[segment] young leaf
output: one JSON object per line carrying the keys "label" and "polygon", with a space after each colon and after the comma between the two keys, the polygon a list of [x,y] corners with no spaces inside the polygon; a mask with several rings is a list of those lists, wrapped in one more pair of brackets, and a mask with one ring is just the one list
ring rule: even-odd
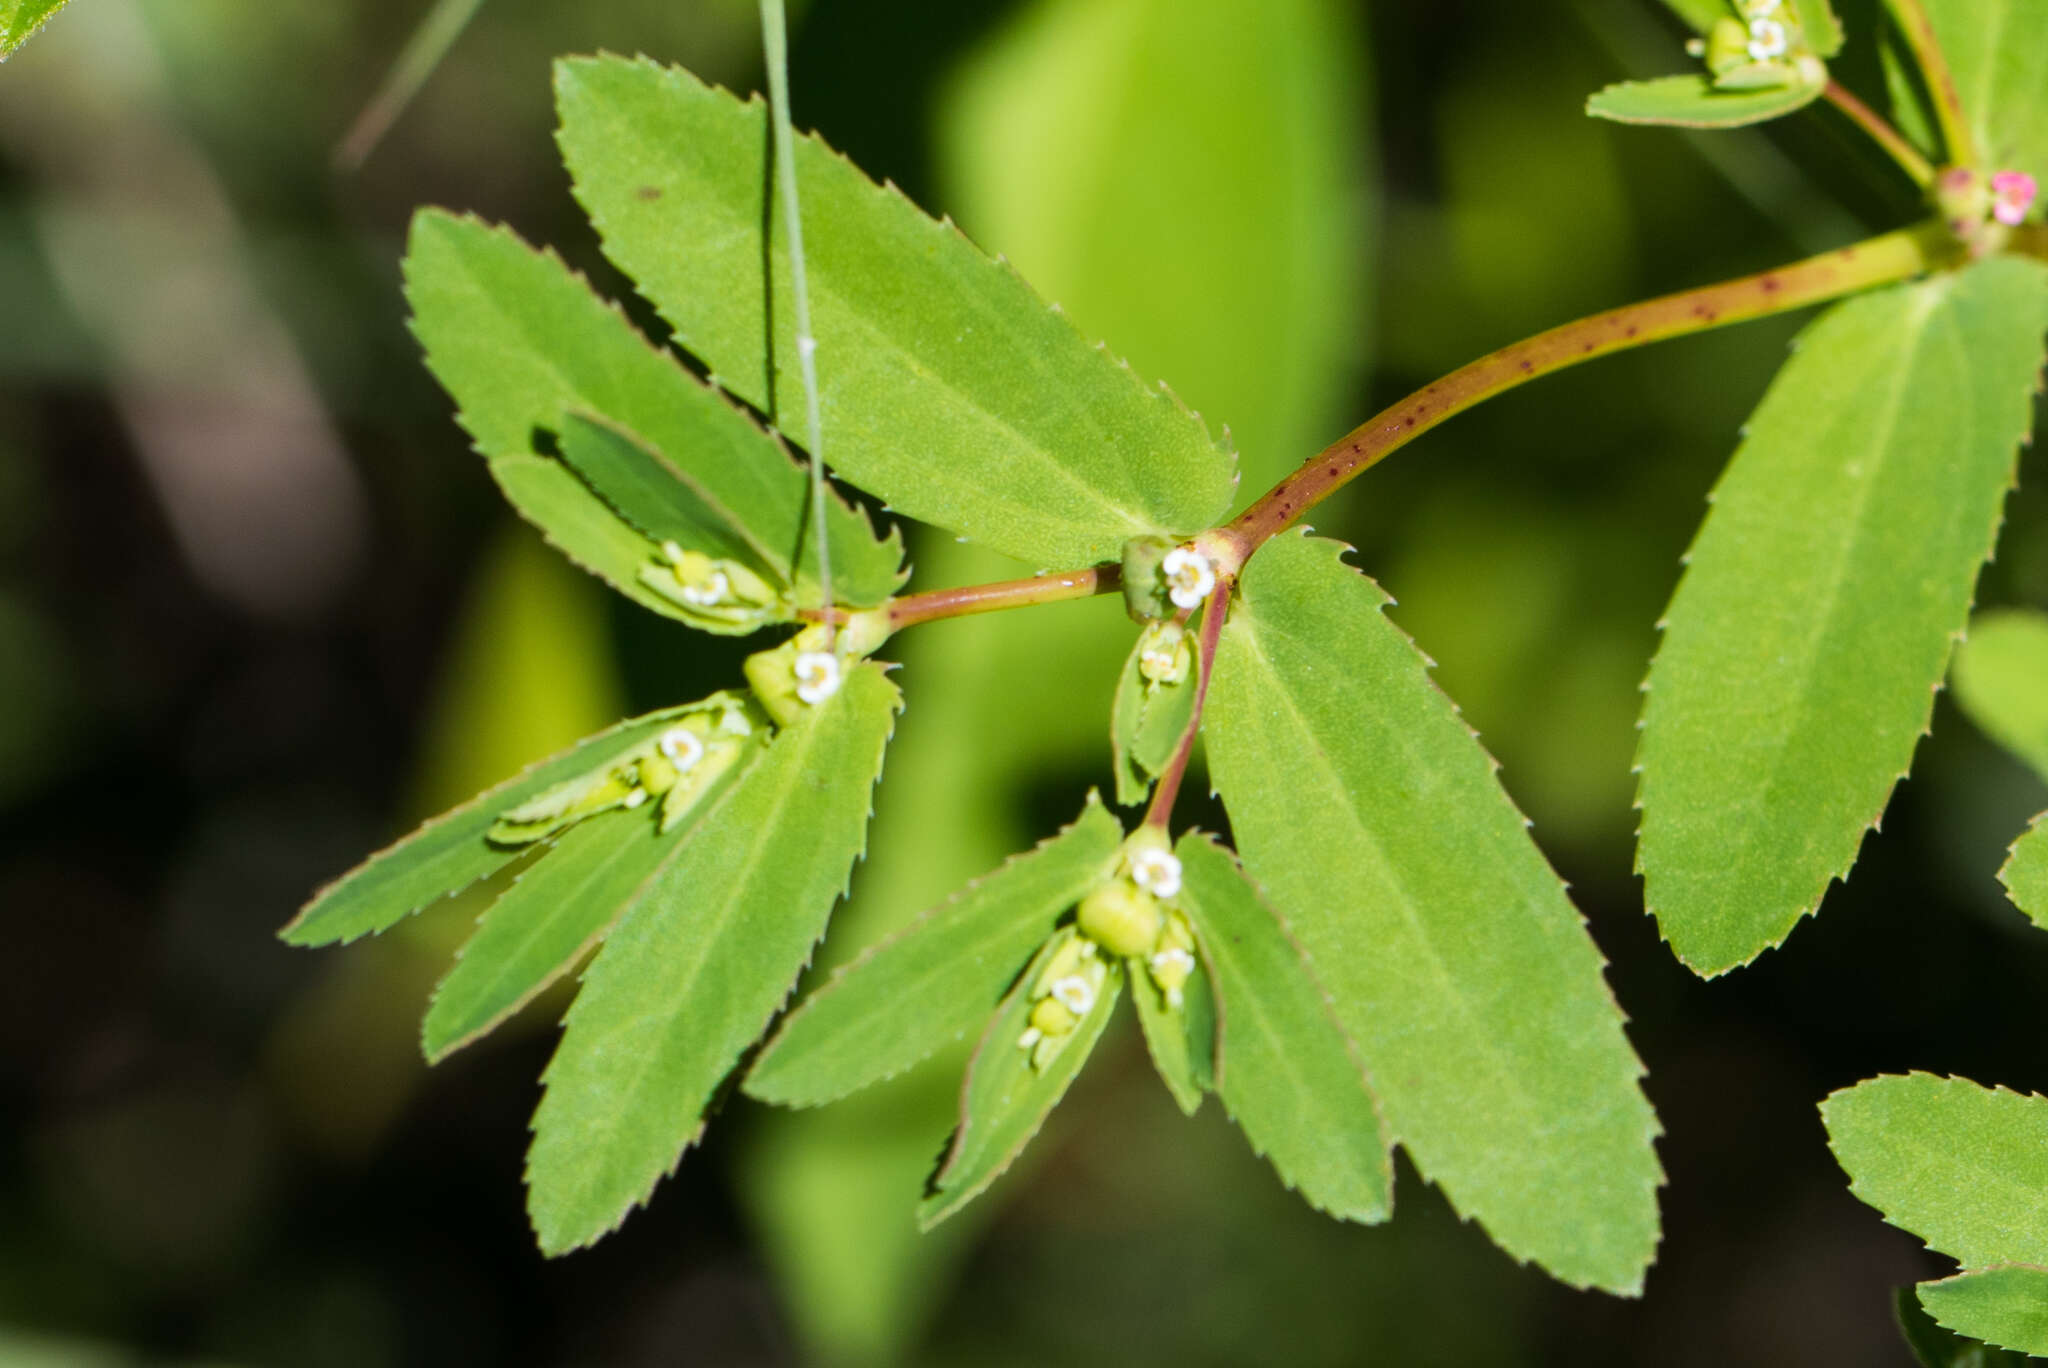
{"label": "young leaf", "polygon": [[1643,1069],[1627,1043],[1597,948],[1495,777],[1492,761],[1429,678],[1425,660],[1382,612],[1388,596],[1339,560],[1341,544],[1290,534],[1272,540],[1250,560],[1222,639],[1205,726],[1211,766],[1247,868],[1280,911],[1332,994],[1337,1014],[1374,1077],[1387,1124],[1424,1173],[1513,1256],[1534,1260],[1565,1282],[1635,1293],[1657,1242],[1655,1118],[1636,1084]]}
{"label": "young leaf", "polygon": [[1958,650],[1951,676],[1958,703],[1981,731],[2029,765],[2048,783],[2048,683],[2048,614],[2025,610],[1996,610],[1978,614],[1970,623],[1968,638]]}
{"label": "young leaf", "polygon": [[384,930],[441,897],[457,892],[519,857],[524,849],[490,843],[485,836],[501,813],[550,788],[605,765],[612,758],[643,744],[696,705],[688,705],[654,712],[619,724],[539,763],[463,805],[433,820],[319,891],[279,934],[288,944],[308,946],[345,942]]}
{"label": "young leaf", "polygon": [[1851,1178],[1851,1191],[1895,1224],[1968,1267],[2010,1262],[2048,1263],[2048,1099],[1980,1086],[1967,1080],[1917,1074],[1872,1078],[1830,1095],[1820,1107],[1833,1153]]}
{"label": "young leaf", "polygon": [[[1227,506],[1235,482],[1229,458],[1180,405],[1089,344],[1007,267],[984,256],[948,224],[932,222],[892,188],[877,187],[813,136],[796,146],[827,452],[838,471],[908,515],[951,528],[1035,564],[1070,565],[1115,559],[1130,536],[1207,527]],[[731,392],[771,414],[802,412],[779,221],[767,243],[765,108],[653,63],[602,57],[563,60],[555,68],[563,150],[581,200],[612,256]]]}
{"label": "young leaf", "polygon": [[[1154,624],[1141,633],[1121,671],[1111,715],[1112,756],[1118,804],[1128,806],[1143,802],[1153,781],[1170,762],[1192,716],[1198,685],[1198,666],[1193,657],[1191,636],[1172,624]],[[1145,671],[1148,654],[1157,659],[1177,654],[1183,659],[1178,678],[1148,679]],[[1177,652],[1165,651],[1156,636],[1163,631],[1181,643]]]}
{"label": "young leaf", "polygon": [[1181,1001],[1177,1008],[1136,960],[1129,965],[1134,1005],[1152,1063],[1183,1114],[1192,1116],[1199,1108],[1203,1094],[1214,1090],[1222,1040],[1221,1004],[1217,1000],[1207,969],[1200,964],[1181,987]]}
{"label": "young leaf", "polygon": [[[608,813],[571,828],[491,905],[437,987],[423,1024],[422,1048],[431,1063],[491,1031],[565,973],[592,948],[647,888],[651,877],[696,826],[689,819],[663,833],[654,811]],[[741,759],[718,780],[718,792],[736,780],[759,754],[759,748],[749,744]],[[698,817],[716,802],[716,792],[699,798]]]}
{"label": "young leaf", "polygon": [[1608,86],[1587,98],[1587,114],[1627,124],[1668,125],[1700,129],[1728,129],[1772,120],[1803,108],[1822,95],[1826,82],[1793,83],[1750,90],[1718,90],[1704,73],[1690,73],[1640,81],[1624,82]]}
{"label": "young leaf", "polygon": [[2048,929],[2048,811],[2035,818],[2028,830],[2014,844],[1999,876],[2013,903],[2043,929]]}
{"label": "young leaf", "polygon": [[629,430],[598,415],[575,412],[565,415],[559,438],[562,462],[648,541],[659,543],[670,541],[718,559],[737,561],[781,589],[788,587],[789,559],[764,543],[731,512],[644,439]]}
{"label": "young leaf", "polygon": [[1964,114],[1987,170],[2017,169],[2048,182],[2048,11],[2035,0],[1922,0],[1946,59]]}
{"label": "young leaf", "polygon": [[1907,1344],[1923,1368],[2024,1368],[2026,1356],[1996,1349],[1958,1335],[1938,1324],[1921,1305],[1914,1288],[1900,1288],[1894,1295],[1894,1315]]}
{"label": "young leaf", "polygon": [[917,1214],[918,1224],[927,1231],[959,1210],[1001,1176],[1041,1127],[1085,1062],[1113,1012],[1126,973],[1121,961],[1109,961],[1104,983],[1063,1048],[1040,1068],[1033,1064],[1033,1051],[1019,1045],[1033,1007],[1031,989],[1058,942],[1056,938],[1034,959],[991,1020],[978,1045],[962,1084],[960,1119],[950,1147]]}
{"label": "young leaf", "polygon": [[1991,549],[2020,441],[2028,434],[2048,312],[2048,270],[2031,261],[1998,257],[1959,273],[1850,300],[1811,324],[1755,414],[1688,558],[1648,680],[1639,757],[1640,868],[1660,929],[1684,963],[1705,976],[1725,972],[1778,943],[1850,866],[1926,728],[1953,641],[1963,630],[1978,569]]}
{"label": "young leaf", "polygon": [[[688,478],[693,489],[749,531],[748,541],[772,552],[778,577],[788,583],[799,546],[812,558],[805,534],[807,475],[752,419],[645,340],[622,315],[551,254],[531,248],[510,231],[432,209],[415,215],[405,266],[408,298],[429,368],[455,398],[461,420],[504,487],[506,462],[534,460],[541,434],[560,434],[568,414],[596,415],[635,435]],[[889,597],[902,582],[900,537],[876,538],[864,515],[835,498],[828,505],[835,595],[844,603],[865,607]],[[566,550],[591,554],[583,528],[613,512],[563,468],[544,486],[545,501],[525,506],[540,477],[529,471],[508,497],[549,534],[578,536]],[[589,566],[636,600],[666,612],[632,577],[620,584],[610,559]]]}
{"label": "young leaf", "polygon": [[50,17],[65,4],[67,0],[0,0],[0,61],[4,59],[31,36]]}
{"label": "young leaf", "polygon": [[2035,1356],[2048,1357],[2048,1268],[2024,1264],[2005,1264],[1971,1271],[1938,1281],[1921,1284],[1917,1290],[1921,1305],[1943,1327],[1994,1346]]}
{"label": "young leaf", "polygon": [[872,788],[900,695],[875,664],[852,667],[840,689],[783,731],[659,870],[610,933],[588,972],[547,1071],[527,1167],[530,1213],[543,1250],[553,1255],[594,1242],[645,1200],[701,1129],[704,1111],[743,1050],[759,1036],[804,966],[862,846]]}
{"label": "young leaf", "polygon": [[1124,834],[1121,824],[1092,796],[1079,819],[1053,837],[975,882],[839,970],[787,1017],[754,1064],[743,1086],[755,1098],[787,1106],[811,1106],[830,1101],[898,1073],[987,1021],[1060,916],[1114,871]]}
{"label": "young leaf", "polygon": [[1391,1142],[1359,1055],[1335,1017],[1326,992],[1283,921],[1248,882],[1229,853],[1208,838],[1190,832],[1176,845],[1183,872],[1182,908],[1197,928],[1225,1008],[1224,1066],[1217,1086],[1225,1105],[1255,1150],[1269,1158],[1282,1180],[1313,1206],[1343,1220],[1382,1221],[1391,1213]]}

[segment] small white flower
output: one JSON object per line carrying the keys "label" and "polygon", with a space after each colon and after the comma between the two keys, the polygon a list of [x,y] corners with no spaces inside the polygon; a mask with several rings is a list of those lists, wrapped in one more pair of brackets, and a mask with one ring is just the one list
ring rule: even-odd
{"label": "small white flower", "polygon": [[1748,55],[1754,61],[1762,62],[1774,60],[1784,55],[1788,48],[1787,33],[1782,23],[1768,18],[1757,18],[1750,21],[1749,30],[1751,38],[1747,48]]}
{"label": "small white flower", "polygon": [[1055,981],[1050,990],[1052,997],[1077,1017],[1084,1016],[1091,1010],[1096,1000],[1096,989],[1087,977],[1079,974],[1072,974]]}
{"label": "small white flower", "polygon": [[1184,976],[1192,974],[1195,964],[1193,956],[1186,948],[1171,947],[1154,953],[1148,960],[1151,969],[1163,977],[1177,971]]}
{"label": "small white flower", "polygon": [[1213,565],[1209,558],[1189,545],[1169,551],[1160,563],[1161,572],[1169,585],[1169,598],[1178,608],[1191,609],[1198,607],[1208,596],[1215,586],[1216,578]]}
{"label": "small white flower", "polygon": [[1159,898],[1170,899],[1177,895],[1181,888],[1182,872],[1181,862],[1168,851],[1154,848],[1146,848],[1134,852],[1129,859],[1129,870],[1132,881],[1140,888]]}
{"label": "small white flower", "polygon": [[684,727],[675,727],[663,733],[656,748],[680,772],[687,772],[697,764],[704,754],[704,745],[693,732]]}
{"label": "small white flower", "polygon": [[684,585],[680,591],[684,601],[699,607],[712,607],[728,601],[731,596],[729,579],[723,570],[713,572],[708,581],[700,586]]}
{"label": "small white flower", "polygon": [[628,794],[623,803],[623,807],[628,810],[635,809],[647,802],[649,795],[645,789],[636,788]]}
{"label": "small white flower", "polygon": [[816,705],[823,702],[837,692],[841,682],[841,668],[837,657],[830,652],[812,651],[798,654],[794,663],[793,672],[797,682],[797,695],[805,704]]}
{"label": "small white flower", "polygon": [[1020,1048],[1028,1050],[1036,1046],[1043,1037],[1041,1030],[1035,1026],[1030,1026],[1020,1036],[1017,1043]]}

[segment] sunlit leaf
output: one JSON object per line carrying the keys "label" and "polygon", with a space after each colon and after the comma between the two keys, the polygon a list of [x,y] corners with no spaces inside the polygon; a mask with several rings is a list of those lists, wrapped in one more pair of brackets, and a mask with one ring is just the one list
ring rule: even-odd
{"label": "sunlit leaf", "polygon": [[1703,72],[1613,84],[1590,96],[1586,104],[1587,114],[1627,124],[1666,125],[1702,129],[1734,128],[1778,118],[1805,107],[1821,95],[1825,82],[1797,83],[1752,90],[1718,90]]}
{"label": "sunlit leaf", "polygon": [[[1244,861],[1305,949],[1376,1084],[1386,1121],[1422,1172],[1512,1255],[1533,1260],[1566,1282],[1634,1293],[1657,1242],[1655,1119],[1636,1082],[1641,1072],[1602,974],[1603,960],[1469,730],[1429,678],[1424,659],[1382,613],[1387,595],[1339,560],[1341,545],[1291,534],[1272,540],[1250,560],[1223,636],[1205,728],[1210,763]],[[1224,1075],[1231,1070],[1227,1019]]]}
{"label": "sunlit leaf", "polygon": [[550,788],[596,768],[649,740],[688,708],[670,708],[624,722],[530,768],[514,778],[432,821],[318,892],[280,935],[288,943],[308,946],[344,942],[385,929],[432,902],[482,879],[524,853],[523,849],[492,844],[484,836],[502,812]]}
{"label": "sunlit leaf", "polygon": [[1126,974],[1122,962],[1111,960],[1104,985],[1064,1046],[1042,1069],[1033,1066],[1031,1050],[1019,1046],[1033,1006],[1031,990],[1056,942],[1049,942],[1044,953],[1034,959],[985,1029],[962,1085],[959,1126],[916,1218],[927,1229],[946,1219],[982,1192],[1007,1169],[1040,1128],[1085,1063],[1114,1010]]}
{"label": "sunlit leaf", "polygon": [[745,1048],[761,1034],[811,954],[863,844],[871,794],[900,697],[876,665],[852,668],[840,690],[783,731],[660,869],[606,939],[566,1020],[562,1040],[546,1071],[527,1169],[530,1214],[544,1252],[559,1253],[596,1241],[646,1198],[701,1130],[705,1109]]}
{"label": "sunlit leaf", "polygon": [[[648,887],[650,878],[696,826],[689,819],[662,833],[652,810],[608,813],[569,829],[491,905],[437,987],[423,1024],[422,1043],[428,1059],[434,1062],[493,1029],[565,973],[592,948]],[[760,752],[750,745],[741,760],[718,779],[718,792],[737,780]],[[699,819],[714,795],[705,795],[696,813]]]}
{"label": "sunlit leaf", "polygon": [[[1129,536],[1203,528],[1225,510],[1234,482],[1230,459],[1182,407],[1090,344],[1007,267],[984,256],[950,226],[928,219],[894,189],[878,187],[813,137],[797,147],[826,456],[835,469],[900,510],[1043,566],[1113,560]],[[764,252],[765,108],[646,61],[567,59],[556,66],[562,145],[580,196],[608,250],[731,392],[772,413],[802,412],[783,251]],[[769,261],[776,326],[771,345],[763,262]]]}
{"label": "sunlit leaf", "polygon": [[1962,109],[1987,170],[2019,169],[2048,183],[2048,9],[2035,0],[1921,0],[1949,68]]}
{"label": "sunlit leaf", "polygon": [[1937,1322],[1951,1330],[2000,1348],[2048,1358],[2048,1268],[2023,1264],[2006,1264],[1971,1271],[1943,1280],[1920,1284],[1917,1294],[1922,1305]]}
{"label": "sunlit leaf", "polygon": [[1820,1107],[1833,1152],[1851,1179],[1851,1191],[1895,1224],[1968,1267],[2011,1262],[2048,1263],[2048,1098],[1983,1087],[1967,1080],[1916,1074],[1872,1078],[1830,1095]]}
{"label": "sunlit leaf", "polygon": [[2011,609],[1982,612],[1971,620],[1967,640],[1958,649],[1951,675],[1957,701],[1978,728],[2029,765],[2048,783],[2048,613]]}
{"label": "sunlit leaf", "polygon": [[840,969],[785,1020],[753,1066],[743,1086],[761,1100],[794,1106],[815,1106],[899,1073],[942,1046],[985,1026],[1031,957],[1077,900],[1113,873],[1124,834],[1120,823],[1097,801],[1091,801],[1077,820],[1041,845],[1012,859]]}
{"label": "sunlit leaf", "polygon": [[[619,570],[617,541],[593,530],[613,511],[563,467],[545,476],[539,468],[571,413],[600,417],[632,434],[690,479],[693,490],[749,530],[748,542],[772,552],[782,579],[805,539],[808,481],[804,470],[748,416],[643,338],[622,315],[551,254],[531,248],[511,231],[429,209],[415,216],[406,263],[407,293],[429,368],[456,399],[461,420],[516,507],[588,567],[654,611],[678,614]],[[836,498],[828,504],[835,595],[845,602],[865,606],[886,598],[901,583],[899,540],[877,540],[863,515]]]}
{"label": "sunlit leaf", "polygon": [[1999,876],[2012,901],[2040,927],[2048,930],[2048,812],[2035,818],[2028,830],[2014,844]]}
{"label": "sunlit leaf", "polygon": [[0,60],[4,60],[58,10],[63,7],[67,0],[0,0]]}
{"label": "sunlit leaf", "polygon": [[1807,329],[1754,416],[1689,556],[1648,681],[1639,759],[1642,820],[1638,859],[1649,905],[1678,957],[1700,974],[1722,973],[1780,942],[1851,864],[1928,725],[1934,692],[1967,619],[1975,576],[1991,548],[2021,441],[2029,432],[2048,310],[2048,268],[2004,257],[1956,273],[1839,304]]}
{"label": "sunlit leaf", "polygon": [[1209,839],[1190,832],[1176,846],[1183,868],[1182,907],[1199,932],[1225,1014],[1223,1066],[1217,1087],[1226,1107],[1255,1150],[1268,1158],[1284,1182],[1312,1205],[1344,1220],[1383,1221],[1392,1209],[1392,1144],[1358,1053],[1338,1022],[1323,987],[1280,918],[1248,883],[1230,854]]}

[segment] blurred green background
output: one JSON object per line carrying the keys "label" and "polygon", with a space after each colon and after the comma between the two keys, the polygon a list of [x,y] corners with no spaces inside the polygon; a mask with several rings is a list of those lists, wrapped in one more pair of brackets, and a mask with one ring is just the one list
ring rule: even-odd
{"label": "blurred green background", "polygon": [[[508,515],[419,363],[401,312],[396,261],[411,208],[435,202],[510,221],[622,297],[552,155],[548,59],[568,50],[645,51],[744,90],[762,82],[748,0],[491,0],[360,171],[336,173],[331,154],[425,9],[413,0],[256,6],[224,0],[79,0],[0,70],[0,1172],[0,1366],[547,1364],[1906,1364],[1888,1320],[1890,1288],[1943,1270],[1846,1193],[1812,1108],[1829,1088],[1912,1067],[2048,1089],[2048,943],[1998,896],[1999,851],[2048,796],[1948,706],[1855,877],[1785,949],[1723,982],[1697,983],[1661,950],[1629,872],[1635,691],[1704,496],[1798,320],[1690,339],[1545,380],[1433,433],[1322,511],[1320,529],[1351,540],[1490,747],[1604,948],[1667,1131],[1664,1253],[1639,1303],[1569,1292],[1502,1256],[1404,1168],[1390,1226],[1345,1228],[1294,1201],[1210,1106],[1183,1123],[1122,1027],[1017,1172],[938,1237],[916,1236],[909,1206],[947,1128],[957,1059],[826,1111],[787,1116],[735,1101],[648,1209],[593,1252],[544,1263],[524,1228],[519,1165],[560,998],[428,1075],[415,1045],[424,996],[481,903],[440,908],[381,941],[313,955],[271,938],[308,891],[411,823],[616,716],[732,683],[741,649],[658,623],[569,569]],[[1249,497],[1389,399],[1522,333],[1628,299],[1759,268],[1905,221],[1909,197],[1823,113],[1715,139],[1590,123],[1580,101],[1606,80],[1679,68],[1679,31],[1651,1],[1359,3],[1354,0],[813,0],[794,16],[797,117],[1016,264],[1081,325],[1235,435]],[[890,757],[869,854],[821,961],[830,963],[1071,816],[1087,786],[1107,784],[1106,706],[1130,628],[1109,600],[925,627],[899,643],[909,707]],[[2048,605],[2048,467],[2033,453],[1981,601]],[[1018,572],[934,534],[915,544],[925,585]]]}

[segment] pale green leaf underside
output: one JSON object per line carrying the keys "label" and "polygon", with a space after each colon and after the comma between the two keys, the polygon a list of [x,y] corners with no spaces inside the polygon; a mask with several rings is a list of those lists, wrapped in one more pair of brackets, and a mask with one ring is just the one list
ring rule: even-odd
{"label": "pale green leaf underside", "polygon": [[289,944],[311,946],[347,941],[384,930],[442,896],[457,892],[521,856],[528,848],[499,846],[488,841],[485,835],[500,813],[554,786],[596,768],[647,740],[689,710],[687,706],[658,711],[620,724],[535,765],[470,802],[428,822],[401,841],[369,858],[358,868],[320,890],[279,935]]}
{"label": "pale green leaf underside", "polygon": [[2043,929],[2048,931],[2048,811],[2035,818],[2027,831],[2014,844],[1999,876],[2013,903]]}
{"label": "pale green leaf underside", "polygon": [[1318,1209],[1345,1220],[1383,1221],[1392,1209],[1392,1139],[1381,1120],[1364,1067],[1299,947],[1277,915],[1248,883],[1230,854],[1207,838],[1189,832],[1175,848],[1183,864],[1182,907],[1197,929],[1225,1011],[1225,1061],[1218,1089],[1227,1109],[1255,1150],[1268,1158],[1285,1184]]}
{"label": "pale green leaf underside", "polygon": [[[1844,38],[1842,26],[1827,0],[1793,0],[1793,9],[1804,29],[1808,45],[1823,59],[1834,56],[1841,48]],[[1726,0],[1665,0],[1666,5],[1697,33],[1706,34],[1720,18],[1734,16],[1737,9]]]}
{"label": "pale green leaf underside", "polygon": [[67,0],[0,0],[0,61],[25,41],[51,16],[65,4]]}
{"label": "pale green leaf underside", "polygon": [[2048,1099],[1982,1087],[1970,1081],[1916,1073],[1870,1079],[1830,1095],[1820,1107],[1833,1152],[1851,1179],[1851,1192],[1896,1224],[1967,1267],[2014,1262],[2048,1264]]}
{"label": "pale green leaf underside", "polygon": [[[571,413],[600,416],[650,445],[775,555],[781,579],[805,540],[808,476],[754,420],[644,339],[627,319],[550,253],[536,250],[508,230],[428,209],[415,216],[405,266],[413,323],[431,371],[456,400],[462,422],[520,510],[573,555],[593,555],[591,525],[612,510],[577,480],[555,481],[545,505],[524,506],[501,470],[507,462],[535,460]],[[835,596],[861,607],[879,602],[900,586],[900,539],[877,540],[864,515],[835,498],[828,505]],[[659,598],[619,583],[610,558],[586,566],[649,607]]]}
{"label": "pale green leaf underside", "polygon": [[[984,256],[951,226],[930,220],[894,189],[878,187],[814,137],[796,147],[827,459],[835,469],[905,514],[938,524],[1036,564],[1065,566],[1113,560],[1129,536],[1205,528],[1226,509],[1235,483],[1230,460],[1190,413],[1088,342],[1007,267]],[[563,150],[581,200],[616,261],[730,392],[772,414],[803,411],[778,214],[774,216],[775,392],[769,393],[770,342],[764,277],[765,108],[648,61],[565,59],[555,68]]]}
{"label": "pale green leaf underside", "polygon": [[[431,1063],[490,1031],[560,977],[590,950],[647,886],[650,877],[696,825],[693,819],[661,833],[658,802],[642,809],[605,813],[572,827],[494,901],[436,988],[423,1023],[422,1044]],[[737,780],[760,753],[752,746],[720,781],[719,791]],[[712,804],[709,796],[699,800],[698,816]]]}
{"label": "pale green leaf underside", "polygon": [[1950,70],[1959,99],[1987,170],[2020,169],[2048,183],[2048,7],[2035,0],[1923,0]]}
{"label": "pale green leaf underside", "polygon": [[1090,801],[1077,821],[1040,845],[1006,863],[847,964],[789,1015],[752,1067],[743,1086],[751,1096],[781,1105],[808,1106],[822,1104],[899,1073],[950,1042],[984,1027],[1032,955],[1080,898],[1113,873],[1124,833],[1120,824],[1098,801]]}
{"label": "pale green leaf underside", "polygon": [[1643,1070],[1626,1040],[1598,950],[1496,778],[1491,761],[1428,675],[1424,659],[1382,612],[1387,596],[1339,560],[1341,545],[1288,534],[1272,540],[1250,560],[1222,640],[1205,727],[1211,764],[1245,863],[1305,949],[1378,1088],[1384,1119],[1422,1171],[1504,1248],[1570,1283],[1634,1293],[1657,1243],[1655,1119],[1636,1082]]}
{"label": "pale green leaf underside", "polygon": [[864,841],[871,792],[900,696],[876,665],[851,668],[841,690],[784,730],[663,866],[606,938],[568,1015],[560,1044],[547,1069],[528,1162],[529,1208],[542,1249],[552,1255],[593,1242],[644,1201],[701,1129],[704,1110],[744,1049],[760,1035],[808,959]]}
{"label": "pale green leaf underside", "polygon": [[2001,1348],[2048,1358],[2048,1267],[2013,1263],[1969,1271],[1947,1279],[1918,1285],[1919,1302],[1938,1323],[1950,1330]]}
{"label": "pale green leaf underside", "polygon": [[1991,548],[2030,416],[2048,317],[2048,268],[2004,257],[1953,275],[1870,294],[1837,306],[1807,329],[1751,420],[1745,440],[1720,482],[1667,615],[1663,640],[1649,674],[1639,757],[1642,820],[1638,857],[1647,903],[1679,958],[1702,975],[1727,971],[1779,942],[1849,868],[1929,722],[1933,694],[1967,618],[1975,577]]}
{"label": "pale green leaf underside", "polygon": [[1740,127],[1781,117],[1805,107],[1820,96],[1825,84],[1793,85],[1755,90],[1717,90],[1702,72],[1613,84],[1589,96],[1585,111],[1590,115],[1628,124],[1667,125],[1699,129],[1723,129]]}
{"label": "pale green leaf underside", "polygon": [[1040,1070],[1031,1067],[1031,1052],[1017,1045],[1032,1007],[1029,993],[1046,956],[1034,958],[983,1034],[962,1084],[960,1121],[949,1150],[916,1214],[921,1227],[928,1230],[959,1210],[997,1179],[1036,1134],[1087,1060],[1113,1012],[1125,979],[1124,964],[1113,960],[1092,1009],[1076,1024],[1067,1045]]}
{"label": "pale green leaf underside", "polygon": [[1185,1116],[1195,1114],[1205,1093],[1214,1090],[1216,1065],[1221,1045],[1220,1008],[1205,967],[1199,967],[1182,987],[1182,1005],[1174,1009],[1138,959],[1127,963],[1133,1002],[1149,1055],[1160,1078]]}
{"label": "pale green leaf underside", "polygon": [[1968,638],[1958,650],[1951,676],[1957,701],[1979,729],[2029,765],[2048,783],[2048,615],[2037,611],[2008,609],[1983,612],[1971,620]]}

